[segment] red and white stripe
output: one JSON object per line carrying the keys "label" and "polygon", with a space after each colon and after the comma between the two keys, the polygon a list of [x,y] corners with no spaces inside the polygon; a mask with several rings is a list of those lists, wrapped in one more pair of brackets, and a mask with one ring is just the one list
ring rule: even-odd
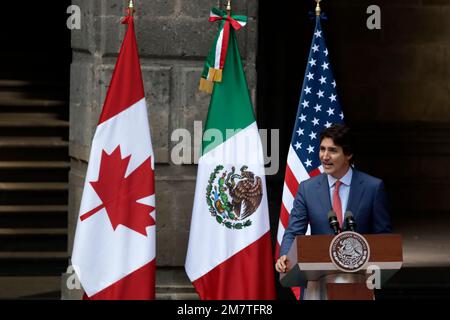
{"label": "red and white stripe", "polygon": [[[297,192],[300,183],[322,172],[324,170],[320,167],[308,172],[301,162],[296,153],[291,145],[289,150],[285,175],[282,198],[282,202],[281,206],[275,251],[275,260],[279,258],[281,244],[285,230],[288,226],[289,218]],[[290,287],[297,299],[300,299],[301,292],[300,287]],[[309,225],[306,234],[310,235],[310,227]]]}
{"label": "red and white stripe", "polygon": [[[320,167],[308,172],[301,162],[296,153],[291,145],[289,150],[285,175],[282,198],[282,202],[277,235],[276,252],[276,260],[279,256],[279,252],[284,233],[288,225],[290,215],[298,188],[301,182],[319,174],[324,170]],[[309,226],[306,234],[310,234],[310,230]]]}

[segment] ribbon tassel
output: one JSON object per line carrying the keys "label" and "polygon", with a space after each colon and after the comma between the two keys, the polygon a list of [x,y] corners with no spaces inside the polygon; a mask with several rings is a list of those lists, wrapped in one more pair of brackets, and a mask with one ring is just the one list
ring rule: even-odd
{"label": "ribbon tassel", "polygon": [[227,53],[231,27],[235,30],[239,30],[245,26],[247,22],[247,17],[236,15],[228,15],[228,13],[217,8],[212,8],[209,19],[210,22],[215,22],[219,21],[221,23],[212,48],[209,53],[205,63],[200,82],[199,90],[211,93],[215,82],[221,82]]}
{"label": "ribbon tassel", "polygon": [[200,80],[199,90],[207,93],[211,94],[213,90],[213,82],[202,77]]}

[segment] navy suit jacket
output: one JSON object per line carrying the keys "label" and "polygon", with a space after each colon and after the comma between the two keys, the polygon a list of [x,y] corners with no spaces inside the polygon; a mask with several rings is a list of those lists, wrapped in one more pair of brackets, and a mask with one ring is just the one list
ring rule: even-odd
{"label": "navy suit jacket", "polygon": [[[322,174],[300,183],[291,213],[289,219],[289,223],[284,234],[280,249],[280,256],[287,254],[296,236],[305,234],[309,223],[311,227],[311,235],[324,234],[334,234],[328,222],[328,213],[332,208],[327,175],[323,173]],[[353,174],[350,189],[348,202],[346,211],[352,211],[356,224],[356,232],[363,234],[390,233],[392,232],[390,219],[387,208],[387,201],[384,184],[381,180],[359,171],[353,169]]]}

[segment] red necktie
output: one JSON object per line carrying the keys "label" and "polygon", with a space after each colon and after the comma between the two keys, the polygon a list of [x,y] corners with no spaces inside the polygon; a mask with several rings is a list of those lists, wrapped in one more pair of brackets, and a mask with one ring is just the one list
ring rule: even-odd
{"label": "red necktie", "polygon": [[341,200],[339,194],[339,188],[342,183],[341,181],[337,180],[335,183],[335,187],[333,195],[333,201],[332,206],[337,216],[338,221],[341,228],[342,230],[342,209]]}

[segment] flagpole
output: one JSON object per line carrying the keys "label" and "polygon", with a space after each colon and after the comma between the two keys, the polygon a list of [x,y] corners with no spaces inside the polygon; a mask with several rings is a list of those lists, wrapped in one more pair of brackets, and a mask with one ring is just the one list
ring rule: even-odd
{"label": "flagpole", "polygon": [[130,0],[129,2],[128,9],[129,7],[129,12],[130,16],[133,16],[134,14],[134,10],[135,12],[134,7],[133,0]]}
{"label": "flagpole", "polygon": [[231,0],[228,0],[227,6],[226,8],[228,16],[231,16]]}
{"label": "flagpole", "polygon": [[321,9],[320,4],[321,0],[315,0],[317,4],[317,5],[315,10],[316,16],[320,16],[321,12]]}

